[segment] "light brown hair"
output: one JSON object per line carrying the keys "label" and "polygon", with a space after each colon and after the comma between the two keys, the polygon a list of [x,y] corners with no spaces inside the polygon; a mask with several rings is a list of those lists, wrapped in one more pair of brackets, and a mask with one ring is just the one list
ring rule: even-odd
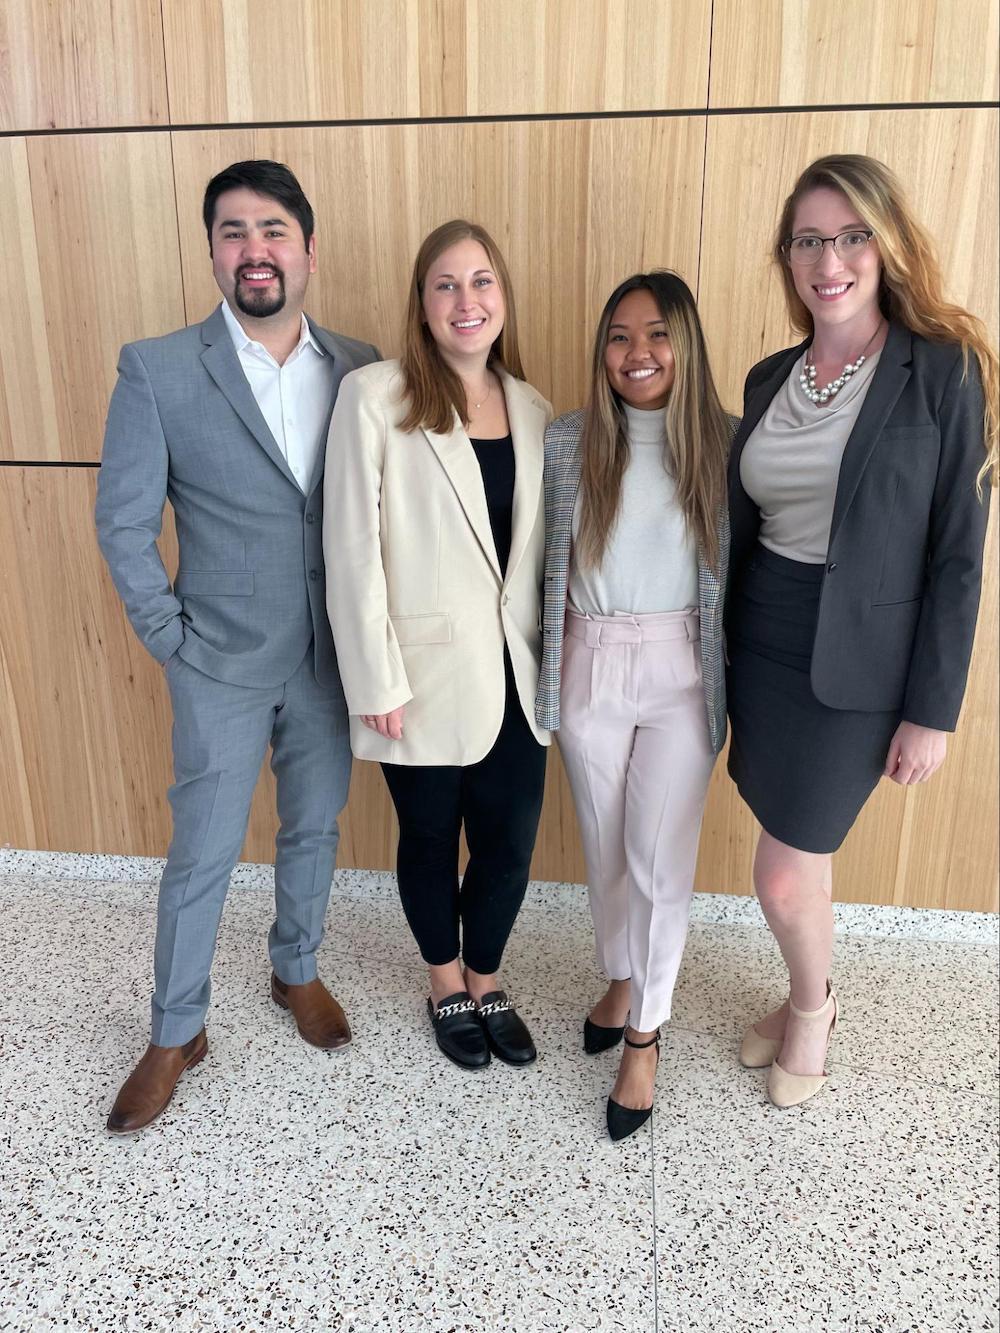
{"label": "light brown hair", "polygon": [[897,178],[883,163],[861,154],[826,155],[810,164],[800,176],[783,207],[774,241],[774,253],[781,275],[792,327],[806,335],[812,334],[814,321],[796,291],[784,247],[792,233],[796,209],[803,197],[816,188],[831,188],[843,193],[864,223],[875,232],[882,263],[879,300],[883,315],[931,341],[960,343],[967,375],[969,351],[975,355],[981,373],[985,399],[984,432],[985,457],[977,481],[977,489],[987,477],[996,485],[1000,426],[1000,362],[982,321],[961,307],[944,300],[942,276],[933,241],[915,217]]}
{"label": "light brown hair", "polygon": [[719,572],[719,517],[726,498],[726,471],[731,433],[730,425],[715,388],[700,320],[692,293],[679,275],[663,269],[634,275],[620,284],[608,299],[598,323],[594,341],[590,391],[581,440],[580,522],[574,556],[585,567],[598,567],[620,514],[623,476],[630,456],[624,407],[609,382],[604,360],[610,325],[620,301],[631,291],[642,289],[650,291],[663,318],[674,361],[674,379],[665,411],[667,444],[664,464],[675,482],[677,498],[688,528],[709,566]]}
{"label": "light brown hair", "polygon": [[460,378],[442,358],[424,317],[423,302],[424,283],[429,269],[442,253],[460,241],[471,238],[483,246],[504,299],[505,315],[503,328],[489,352],[488,365],[502,368],[518,379],[524,379],[518,344],[515,304],[507,265],[495,242],[482,226],[462,219],[454,219],[439,226],[426,237],[419,248],[413,268],[406,313],[401,360],[404,399],[407,410],[400,427],[405,431],[424,427],[439,434],[451,431],[456,410],[464,426],[468,425],[466,396]]}

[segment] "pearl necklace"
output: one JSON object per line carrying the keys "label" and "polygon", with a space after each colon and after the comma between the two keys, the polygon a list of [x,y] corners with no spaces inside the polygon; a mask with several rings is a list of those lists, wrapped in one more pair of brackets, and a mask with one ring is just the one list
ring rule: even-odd
{"label": "pearl necklace", "polygon": [[835,396],[862,366],[867,359],[866,352],[882,329],[881,319],[876,329],[855,361],[844,365],[842,372],[821,389],[816,388],[816,368],[811,359],[812,347],[807,351],[805,364],[799,378],[803,393],[812,402],[817,405],[824,405]]}

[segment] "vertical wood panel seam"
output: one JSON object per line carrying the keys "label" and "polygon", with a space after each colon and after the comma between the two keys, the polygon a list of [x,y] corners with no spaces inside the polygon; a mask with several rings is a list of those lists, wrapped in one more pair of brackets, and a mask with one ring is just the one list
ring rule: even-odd
{"label": "vertical wood panel seam", "polygon": [[709,122],[708,113],[711,103],[711,87],[715,10],[715,0],[711,0],[706,84],[701,193],[701,201],[699,219],[698,259],[697,266],[695,299],[700,302],[701,292],[701,278],[705,215],[705,206],[707,182],[707,163]]}
{"label": "vertical wood panel seam", "polygon": [[172,114],[170,102],[170,84],[168,59],[165,34],[165,24],[163,8],[163,0],[160,0],[159,8],[161,31],[161,47],[163,54],[164,88],[168,127],[172,125]]}
{"label": "vertical wood panel seam", "polygon": [[179,200],[177,184],[177,173],[174,149],[174,136],[172,128],[169,132],[170,151],[175,217],[175,226],[177,241],[177,260],[185,325],[190,322],[185,284],[181,228],[179,214]]}
{"label": "vertical wood panel seam", "polygon": [[170,77],[165,32],[165,21],[163,9],[164,0],[160,0],[161,41],[163,52],[165,93],[167,112],[167,122],[169,138],[177,244],[177,260],[185,325],[189,323],[189,318],[185,282],[177,184],[177,174],[174,147],[174,137],[170,96]]}

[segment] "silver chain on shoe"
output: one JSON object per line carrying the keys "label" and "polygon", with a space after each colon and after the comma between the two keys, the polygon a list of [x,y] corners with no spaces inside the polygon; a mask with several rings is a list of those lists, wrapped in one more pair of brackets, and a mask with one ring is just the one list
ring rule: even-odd
{"label": "silver chain on shoe", "polygon": [[479,1016],[486,1016],[511,1010],[514,1007],[509,999],[493,1001],[478,1007]]}
{"label": "silver chain on shoe", "polygon": [[471,998],[463,1001],[458,1001],[448,1005],[437,1007],[434,1015],[436,1019],[446,1018],[454,1014],[475,1011],[477,1006]]}

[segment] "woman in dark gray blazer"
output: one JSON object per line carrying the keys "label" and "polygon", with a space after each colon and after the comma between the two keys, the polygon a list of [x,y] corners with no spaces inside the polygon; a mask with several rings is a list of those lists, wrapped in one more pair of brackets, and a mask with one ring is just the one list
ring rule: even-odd
{"label": "woman in dark gray blazer", "polygon": [[748,1067],[770,1066],[767,1092],[778,1107],[804,1102],[823,1086],[825,1054],[837,1017],[837,1000],[829,980],[832,943],[831,859],[882,775],[902,784],[925,781],[944,760],[946,733],[955,729],[965,686],[976,621],[988,507],[981,484],[997,460],[997,358],[978,319],[943,300],[941,279],[930,241],[913,218],[889,169],[866,156],[823,157],[805,170],[785,204],[774,247],[793,324],[807,339],[760,362],[747,377],[743,418],[729,465],[731,544],[727,688],[732,734],[729,771],[762,827],[753,870],[757,895],[790,972],[789,999],[745,1033],[739,1058]]}

